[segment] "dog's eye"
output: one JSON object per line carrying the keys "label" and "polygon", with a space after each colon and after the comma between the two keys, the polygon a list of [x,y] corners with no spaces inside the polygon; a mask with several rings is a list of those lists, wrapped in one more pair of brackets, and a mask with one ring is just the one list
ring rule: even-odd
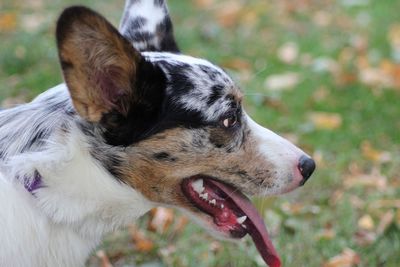
{"label": "dog's eye", "polygon": [[235,114],[231,115],[223,120],[223,126],[226,128],[230,128],[234,126],[235,124],[236,126],[237,120],[237,116],[238,115]]}

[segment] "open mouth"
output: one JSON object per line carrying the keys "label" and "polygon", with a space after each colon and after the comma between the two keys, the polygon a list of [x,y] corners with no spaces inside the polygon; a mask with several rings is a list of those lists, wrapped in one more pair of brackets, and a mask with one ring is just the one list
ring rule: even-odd
{"label": "open mouth", "polygon": [[248,233],[252,238],[259,252],[266,263],[271,267],[277,267],[281,266],[280,259],[270,239],[266,228],[262,218],[254,206],[248,198],[237,189],[209,177],[200,175],[196,175],[189,178],[184,179],[182,183],[182,190],[187,199],[196,207],[201,211],[211,217],[216,229],[226,235],[232,238],[242,238]]}

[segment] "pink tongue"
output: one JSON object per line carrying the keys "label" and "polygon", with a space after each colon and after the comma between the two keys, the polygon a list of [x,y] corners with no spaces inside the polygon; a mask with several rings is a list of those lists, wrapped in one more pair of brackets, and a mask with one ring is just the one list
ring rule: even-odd
{"label": "pink tongue", "polygon": [[259,252],[266,263],[271,267],[280,267],[281,265],[280,259],[270,239],[266,228],[262,218],[261,217],[254,206],[248,198],[240,192],[226,185],[210,179],[211,180],[206,181],[211,183],[217,187],[230,197],[234,203],[248,218],[245,222],[246,227],[248,232],[252,238]]}

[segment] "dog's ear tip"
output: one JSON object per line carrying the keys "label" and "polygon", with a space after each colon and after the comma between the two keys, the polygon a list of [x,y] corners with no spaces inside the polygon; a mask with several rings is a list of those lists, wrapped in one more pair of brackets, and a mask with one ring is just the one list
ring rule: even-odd
{"label": "dog's ear tip", "polygon": [[75,5],[65,8],[63,11],[60,15],[57,21],[56,30],[56,35],[57,41],[58,43],[63,40],[71,26],[73,26],[73,23],[78,21],[82,21],[88,16],[98,16],[100,15],[93,10],[85,6],[79,5]]}
{"label": "dog's ear tip", "polygon": [[75,17],[80,17],[84,14],[86,13],[89,14],[97,14],[96,12],[89,8],[85,6],[81,5],[74,5],[64,9],[60,15],[60,19],[64,18]]}

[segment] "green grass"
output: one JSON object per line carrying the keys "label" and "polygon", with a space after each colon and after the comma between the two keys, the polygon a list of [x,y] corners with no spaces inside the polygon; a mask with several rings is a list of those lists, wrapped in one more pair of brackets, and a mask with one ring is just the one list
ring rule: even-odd
{"label": "green grass", "polygon": [[[395,24],[399,24],[400,1],[364,1],[366,5],[346,6],[339,4],[346,1],[312,1],[313,5],[302,6],[300,1],[236,1],[244,4],[235,25],[226,28],[216,21],[221,7],[216,5],[203,9],[196,7],[193,1],[170,0],[170,10],[173,15],[177,39],[183,51],[212,61],[225,67],[238,82],[245,93],[246,108],[258,122],[280,133],[297,136],[298,145],[319,159],[318,169],[306,186],[290,194],[258,202],[260,210],[265,213],[267,225],[274,235],[274,240],[285,266],[320,266],[347,248],[354,250],[360,257],[359,266],[398,266],[400,259],[400,212],[394,204],[377,209],[374,205],[381,199],[400,200],[400,85],[390,87],[365,85],[360,81],[358,61],[368,59],[371,67],[379,67],[382,60],[397,64],[392,57],[388,31]],[[42,7],[26,6],[22,0],[0,2],[0,14],[16,14],[17,26],[9,31],[0,31],[0,99],[24,95],[27,100],[62,81],[58,65],[56,48],[53,34],[55,21],[62,8],[77,1],[43,1]],[[109,236],[102,246],[117,267],[125,264],[154,266],[258,266],[260,259],[252,243],[248,238],[238,243],[217,242],[197,226],[190,224],[178,235],[170,231],[161,235],[145,230],[148,218],[144,217],[139,223],[147,236],[155,242],[155,249],[148,253],[137,253],[125,229]],[[370,244],[362,245],[356,240],[360,230],[358,222],[362,215],[369,214],[375,223],[370,232],[375,233],[383,214],[392,211],[397,217]],[[271,75],[290,71],[297,73],[302,80],[292,90],[275,92],[265,88],[265,79]],[[369,173],[378,169],[387,179],[387,184],[383,189],[362,185],[345,188],[344,183],[349,174]],[[105,14],[116,26],[123,6],[123,1],[103,2],[90,0],[83,3]],[[309,113],[326,112],[338,114],[342,119],[341,127],[334,129],[319,129],[309,120]],[[292,64],[283,63],[277,55],[278,48],[287,42],[295,42],[299,49],[299,58]],[[312,60],[323,57],[332,59],[342,70],[338,73],[316,70]],[[377,151],[386,151],[391,156],[387,162],[372,161],[361,148],[366,141]],[[26,27],[23,22],[27,14],[42,19],[43,23],[33,30]],[[241,59],[249,64],[243,68],[229,68],[231,59]],[[315,19],[318,14],[329,18],[328,26],[316,26]],[[321,234],[329,228],[335,236],[322,238]],[[98,267],[98,261],[94,255],[87,264]],[[364,48],[357,48],[356,38],[364,40]],[[302,207],[298,212],[286,208],[295,205]],[[321,98],[314,97],[321,90],[326,96]],[[252,16],[254,23],[249,23],[246,17]],[[289,10],[282,7],[289,5],[296,6]]]}

